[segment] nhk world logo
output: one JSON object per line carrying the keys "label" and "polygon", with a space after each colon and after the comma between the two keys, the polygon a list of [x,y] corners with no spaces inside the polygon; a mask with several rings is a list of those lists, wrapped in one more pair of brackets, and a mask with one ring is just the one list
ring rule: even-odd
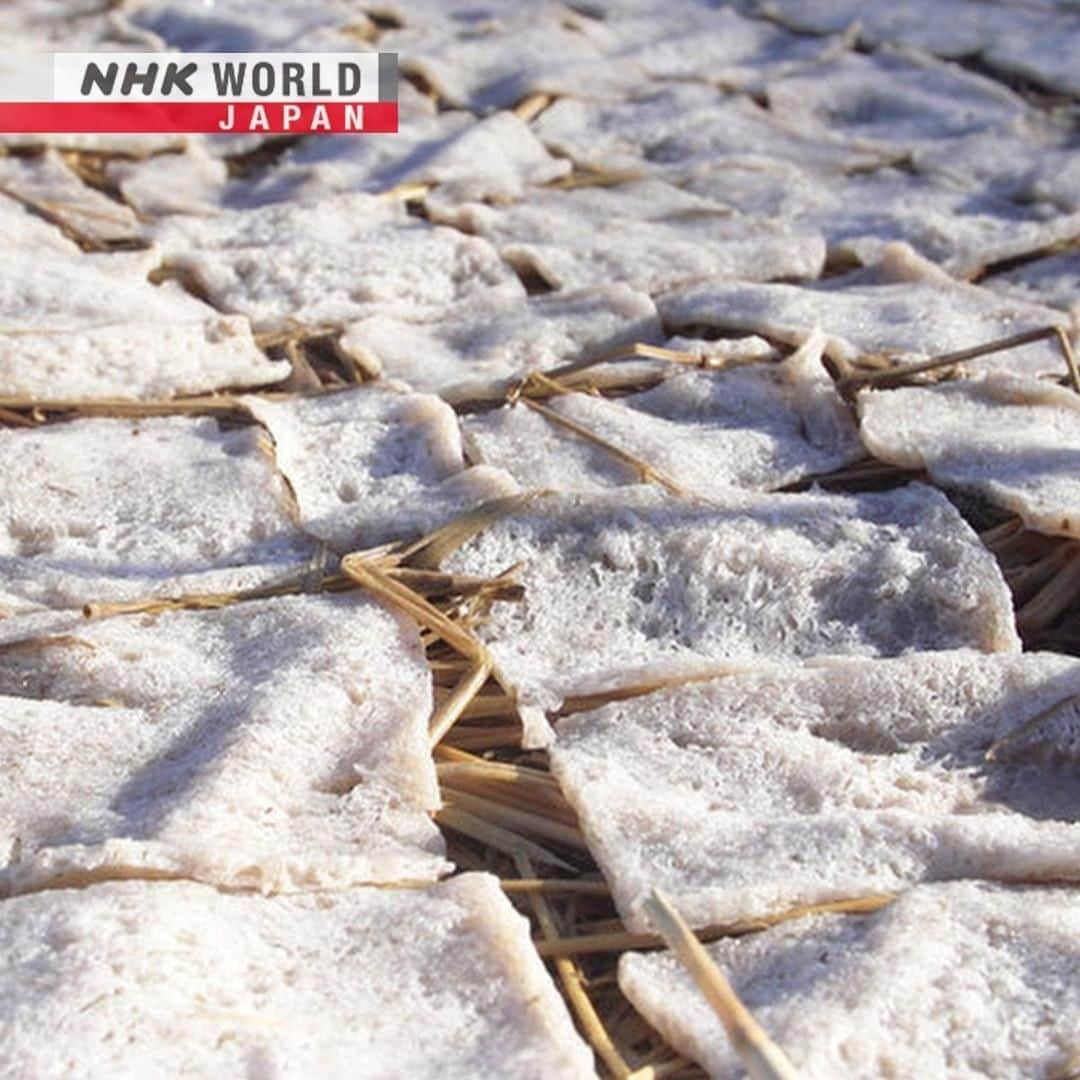
{"label": "nhk world logo", "polygon": [[24,54],[0,58],[0,132],[11,133],[351,133],[396,132],[398,128],[397,55],[392,53],[252,53],[105,53]]}

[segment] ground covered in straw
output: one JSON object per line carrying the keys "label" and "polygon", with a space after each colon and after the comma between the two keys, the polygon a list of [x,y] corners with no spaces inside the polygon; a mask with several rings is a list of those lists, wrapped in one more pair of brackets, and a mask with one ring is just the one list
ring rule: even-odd
{"label": "ground covered in straw", "polygon": [[7,49],[391,50],[401,57],[401,133],[377,137],[5,137],[0,162],[0,764],[0,1072],[31,1076],[132,1074],[507,1077],[740,1075],[738,1054],[675,951],[659,888],[803,1077],[1080,1075],[1080,924],[1080,374],[1074,354],[1080,285],[1080,13],[1063,2],[589,0],[558,2],[176,0],[19,1],[0,14]]}

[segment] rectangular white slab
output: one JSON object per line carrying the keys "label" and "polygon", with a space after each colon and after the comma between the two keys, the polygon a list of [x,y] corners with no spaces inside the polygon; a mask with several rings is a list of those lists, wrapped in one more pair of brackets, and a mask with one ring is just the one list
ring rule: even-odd
{"label": "rectangular white slab", "polygon": [[1080,15],[1065,2],[1058,11],[1042,9],[1009,11],[1011,21],[1006,30],[988,41],[983,57],[988,66],[1006,77],[1018,77],[1057,93],[1075,98],[1080,92],[1080,79],[1077,75],[1074,62],[1080,43]]}
{"label": "rectangular white slab", "polygon": [[[1016,199],[1004,197],[975,177],[927,176],[898,169],[879,169],[839,180],[826,174],[758,160],[741,164],[721,161],[696,169],[686,189],[750,214],[775,218],[807,231],[820,231],[825,237],[832,266],[876,263],[889,242],[902,241],[955,277],[967,280],[987,266],[1035,253],[1075,237],[1080,230],[1080,217],[1016,185]],[[1033,141],[1015,150],[1021,160],[1046,153]],[[955,151],[939,152],[951,170]],[[1023,297],[1037,303],[1038,296]]]}
{"label": "rectangular white slab", "polygon": [[489,499],[516,493],[519,487],[508,473],[494,467],[466,467],[457,420],[452,408],[438,398],[377,384],[328,394],[278,401],[245,397],[244,406],[267,428],[275,443],[275,459],[297,500],[300,526],[344,552],[424,533]]}
{"label": "rectangular white slab", "polygon": [[1080,538],[1080,393],[1045,381],[993,372],[980,379],[966,379],[930,387],[903,387],[891,391],[863,392],[858,401],[861,437],[872,456],[906,467],[925,468],[937,483],[973,491],[991,502],[1019,515],[1029,528],[1046,533]]}
{"label": "rectangular white slab", "polygon": [[449,570],[489,577],[523,561],[519,576],[526,593],[520,602],[497,603],[478,630],[494,657],[499,678],[527,705],[553,710],[568,696],[634,680],[635,669],[660,663],[789,659],[829,653],[871,656],[967,646],[988,650],[1018,650],[1010,595],[993,558],[943,496],[928,487],[913,485],[893,492],[858,496],[732,494],[724,503],[698,504],[639,487],[590,496],[548,496],[490,526],[447,560]]}
{"label": "rectangular white slab", "polygon": [[426,727],[432,706],[431,678],[415,627],[356,594],[334,597],[297,596],[245,603],[218,610],[170,612],[91,621],[43,644],[0,649],[0,757],[6,778],[0,800],[0,891],[19,892],[110,877],[166,875],[270,892],[381,882],[432,880],[446,870],[441,837],[428,814],[440,805]]}
{"label": "rectangular white slab", "polygon": [[916,53],[885,49],[869,55],[846,53],[828,63],[770,83],[766,91],[770,111],[790,125],[819,124],[833,134],[899,156],[936,141],[977,132],[1006,131],[1028,111],[1022,98],[996,81]]}
{"label": "rectangular white slab", "polygon": [[[994,294],[980,287],[956,281],[902,243],[887,245],[877,263],[858,271],[807,286],[737,282],[708,282],[675,291],[657,299],[664,323],[673,333],[699,327],[757,334],[799,345],[818,327],[827,334],[826,354],[846,362],[865,354],[884,354],[915,359],[980,345],[1029,330],[1070,323],[1061,311]],[[1034,375],[1046,372],[1062,375],[1066,369],[1060,349],[1055,342],[1043,341],[965,362],[973,370],[999,369]]]}
{"label": "rectangular white slab", "polygon": [[[853,422],[820,361],[824,337],[817,335],[784,363],[749,365],[716,372],[673,368],[669,378],[652,389],[613,399],[578,393],[555,396],[546,403],[553,412],[652,466],[687,493],[705,498],[725,496],[732,486],[771,491],[811,474],[828,472],[864,456]],[[642,482],[638,469],[523,403],[463,418],[461,428],[471,459],[506,468],[523,488],[592,491]]]}
{"label": "rectangular white slab", "polygon": [[133,23],[158,36],[171,48],[189,52],[215,51],[226,52],[291,51],[345,51],[361,47],[375,29],[364,13],[348,0],[276,0],[269,6],[259,0],[215,0],[212,4],[192,5],[181,0],[124,0]]}
{"label": "rectangular white slab", "polygon": [[78,246],[64,235],[58,228],[14,199],[0,197],[0,237],[9,251],[27,250],[54,256],[75,256],[79,251]]}
{"label": "rectangular white slab", "polygon": [[720,204],[682,191],[661,181],[653,180],[608,187],[588,187],[564,191],[536,189],[518,203],[500,207],[474,203],[450,210],[428,206],[434,217],[491,240],[503,258],[520,271],[536,275],[553,288],[572,289],[622,282],[651,293],[707,277],[740,278],[751,280],[816,277],[824,265],[825,245],[820,234],[791,228],[783,223],[744,220]]}
{"label": "rectangular white slab", "polygon": [[270,361],[254,342],[247,319],[222,315],[172,282],[156,287],[146,277],[160,260],[156,252],[84,254],[70,244],[41,246],[28,237],[6,254],[0,269],[0,395],[48,399],[163,398],[239,386],[257,386],[285,379],[290,369],[287,363]]}
{"label": "rectangular white slab", "polygon": [[821,902],[892,892],[918,881],[979,877],[1000,880],[1080,880],[1080,778],[1064,759],[1069,747],[1047,746],[1042,760],[1035,749],[989,765],[984,759],[988,748],[1080,691],[1080,661],[1055,654],[991,655],[964,650],[752,670],[620,702],[559,721],[551,768],[579,816],[590,848],[609,880],[623,920],[636,931],[647,927],[643,906],[654,886],[666,891],[693,926],[723,925]]}
{"label": "rectangular white slab", "polygon": [[523,1080],[592,1077],[591,1056],[530,942],[526,920],[516,914],[491,875],[469,874],[428,890],[359,889],[346,892],[275,899],[225,894],[193,884],[128,882],[44,893],[8,901],[0,925],[2,1000],[0,1004],[0,1068],[45,1076],[275,1075],[338,1078],[465,1078],[495,1075]]}
{"label": "rectangular white slab", "polygon": [[[538,134],[549,147],[571,158],[579,167],[679,178],[695,168],[717,164],[728,166],[750,162],[782,168],[787,162],[817,170],[834,178],[848,169],[882,164],[881,154],[835,136],[815,121],[803,127],[787,124],[747,96],[725,94],[716,88],[695,81],[643,84],[631,97],[608,103],[586,102],[573,97],[561,97],[534,122]],[[711,11],[707,17],[718,20],[724,13]],[[653,27],[662,27],[664,22],[653,18]]]}
{"label": "rectangular white slab", "polygon": [[86,419],[34,428],[0,429],[0,467],[10,491],[0,532],[0,609],[6,615],[38,606],[77,607],[90,602],[249,587],[303,567],[313,544],[293,523],[290,496],[269,455],[259,445],[259,428],[221,430],[215,420],[174,417],[136,420]]}
{"label": "rectangular white slab", "polygon": [[702,80],[727,89],[753,90],[791,72],[812,66],[845,46],[843,42],[796,35],[766,20],[749,18],[731,9],[689,5],[674,5],[649,11],[633,12],[620,5],[616,11],[619,17],[584,23],[586,31],[594,30],[610,42],[618,55],[640,64],[651,80]]}
{"label": "rectangular white slab", "polygon": [[228,165],[223,158],[210,152],[212,135],[200,140],[191,136],[182,152],[161,154],[138,160],[115,158],[105,166],[107,179],[120,191],[125,202],[134,208],[145,218],[159,218],[173,213],[208,215],[217,213],[223,208],[228,188]]}
{"label": "rectangular white slab", "polygon": [[857,22],[860,41],[874,46],[885,44],[907,46],[945,57],[962,57],[976,54],[997,35],[1015,31],[1020,13],[1012,5],[988,6],[976,0],[951,0],[948,19],[939,19],[940,9],[933,0],[770,0],[755,0],[753,7],[755,13],[801,33],[822,34],[844,31]]}
{"label": "rectangular white slab", "polygon": [[440,184],[439,198],[454,201],[520,198],[528,186],[542,184],[566,175],[573,168],[568,160],[552,156],[524,121],[511,112],[501,111],[479,120],[468,112],[454,110],[402,120],[399,132],[390,139],[342,139],[334,135],[305,139],[252,184],[239,185],[232,198],[249,200],[253,203],[291,199],[310,201],[338,193],[353,191],[384,192],[403,184]]}
{"label": "rectangular white slab", "polygon": [[525,294],[521,285],[487,242],[451,229],[436,227],[406,214],[404,207],[366,194],[351,194],[312,204],[280,204],[247,211],[230,211],[211,218],[168,217],[155,228],[168,266],[193,276],[209,298],[221,309],[247,315],[257,329],[280,329],[295,325],[337,325],[376,313],[421,320],[477,294],[491,295],[500,288],[514,296]]}
{"label": "rectangular white slab", "polygon": [[1072,251],[1026,263],[1012,270],[988,278],[982,283],[987,289],[1007,295],[1017,296],[1035,303],[1067,309],[1080,301],[1080,253]]}
{"label": "rectangular white slab", "polygon": [[480,113],[511,107],[533,93],[604,99],[620,96],[644,81],[644,72],[634,60],[618,58],[603,31],[587,35],[584,28],[592,21],[560,4],[542,4],[525,8],[506,5],[459,6],[457,11],[441,3],[434,7],[443,18],[443,25],[409,26],[421,15],[408,2],[397,5],[406,28],[381,35],[378,48],[400,53],[402,74],[417,76],[450,105]]}
{"label": "rectangular white slab", "polygon": [[50,150],[44,154],[32,157],[7,156],[0,159],[0,192],[19,201],[31,204],[41,214],[76,230],[80,236],[98,242],[138,241],[142,230],[138,219],[130,207],[121,204],[82,182],[55,151]]}
{"label": "rectangular white slab", "polygon": [[[738,994],[805,1080],[832,1080],[840,1076],[871,1080],[884,1076],[978,1078],[990,1076],[1010,1080],[1068,1075],[1075,1063],[1080,987],[1074,975],[1080,962],[1080,913],[1075,890],[1019,889],[965,883],[917,887],[880,912],[867,916],[822,916],[800,919],[749,937],[710,945],[708,950],[730,976]],[[650,955],[626,954],[619,965],[619,985],[636,1007],[681,1053],[701,1063],[713,1078],[742,1075],[740,1064],[717,1019],[676,959],[667,952]]]}
{"label": "rectangular white slab", "polygon": [[449,308],[433,321],[412,323],[379,314],[349,325],[339,345],[366,368],[409,383],[414,389],[459,397],[467,393],[469,385],[504,379],[637,342],[659,344],[664,338],[653,301],[645,294],[621,284],[535,297],[475,298]]}

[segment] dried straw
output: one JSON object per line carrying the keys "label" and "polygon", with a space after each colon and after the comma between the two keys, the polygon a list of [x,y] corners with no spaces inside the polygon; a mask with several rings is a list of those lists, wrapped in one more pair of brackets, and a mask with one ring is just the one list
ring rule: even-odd
{"label": "dried straw", "polygon": [[[568,999],[589,1042],[614,1077],[624,1080],[632,1071],[612,1041],[583,984],[582,974],[573,960],[567,957],[557,957],[555,961],[556,971]],[[542,939],[550,944],[560,937],[555,917],[545,895],[536,891],[526,894],[540,930]],[[529,857],[525,854],[514,855],[520,877],[528,879],[536,876]]]}
{"label": "dried straw", "polygon": [[512,110],[523,122],[529,123],[549,107],[554,102],[554,97],[548,93],[538,92],[530,95],[520,101]]}
{"label": "dried straw", "polygon": [[471,661],[470,667],[458,682],[450,696],[437,707],[430,723],[429,739],[432,746],[437,745],[461,716],[464,709],[479,691],[493,670],[493,662],[481,642],[446,616],[427,600],[380,568],[377,561],[350,554],[342,560],[342,571],[368,591],[409,616]]}
{"label": "dried straw", "polygon": [[654,890],[646,905],[652,921],[671,949],[679,956],[722,1023],[729,1038],[752,1080],[795,1080],[797,1074],[784,1054],[768,1037],[739,999],[724,975],[675,909],[659,890]]}
{"label": "dried straw", "polygon": [[676,495],[687,496],[687,491],[674,480],[644,460],[596,434],[583,425],[566,417],[535,400],[523,397],[522,402],[529,408],[539,413],[551,422],[564,428],[580,438],[598,447],[619,461],[635,470],[642,481],[656,483]]}
{"label": "dried straw", "polygon": [[[435,816],[436,821],[441,825],[465,835],[512,857],[523,856],[542,864],[549,865],[566,872],[575,873],[575,867],[540,845],[510,830],[490,822],[459,807],[448,805],[439,810]],[[531,870],[529,876],[536,876]]]}
{"label": "dried straw", "polygon": [[[776,914],[706,928],[694,933],[699,941],[708,942],[727,937],[736,937],[758,932],[779,924],[817,914],[862,914],[877,911],[891,903],[896,897],[891,894],[879,894],[811,905],[802,905]],[[541,955],[586,955],[661,948],[668,943],[661,933],[633,933],[621,930],[609,931],[562,938],[556,945],[537,944]]]}
{"label": "dried straw", "polygon": [[837,389],[844,396],[849,398],[859,391],[868,388],[882,389],[893,388],[911,383],[919,375],[944,372],[965,361],[1005,351],[1042,340],[1053,339],[1057,341],[1062,352],[1073,389],[1080,394],[1080,373],[1068,336],[1060,325],[1052,325],[1001,338],[979,345],[947,353],[918,362],[890,367],[883,370],[845,375],[837,380]]}

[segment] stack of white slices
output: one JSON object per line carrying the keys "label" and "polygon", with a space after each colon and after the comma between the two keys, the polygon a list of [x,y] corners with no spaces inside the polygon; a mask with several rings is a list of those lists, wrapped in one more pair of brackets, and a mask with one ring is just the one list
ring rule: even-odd
{"label": "stack of white slices", "polygon": [[738,1048],[650,917],[654,889],[665,894],[801,1077],[1070,1077],[1080,1069],[1080,341],[1079,11],[1063,2],[739,0],[416,0],[19,1],[0,12],[0,40],[9,50],[388,51],[401,59],[400,133],[375,136],[0,136],[0,850],[0,1076],[648,1078],[743,1076]]}

